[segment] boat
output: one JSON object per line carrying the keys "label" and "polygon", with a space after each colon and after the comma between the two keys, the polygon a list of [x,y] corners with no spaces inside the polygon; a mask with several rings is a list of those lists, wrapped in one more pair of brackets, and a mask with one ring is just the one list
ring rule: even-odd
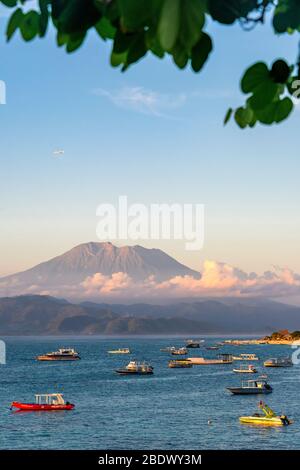
{"label": "boat", "polygon": [[36,359],[40,361],[64,361],[79,360],[80,358],[79,354],[75,349],[71,348],[60,348],[58,351],[47,353],[43,355],[38,356]]}
{"label": "boat", "polygon": [[126,375],[146,375],[153,374],[153,367],[147,363],[146,362],[130,361],[128,365],[123,368],[117,370],[115,371],[119,374]]}
{"label": "boat", "polygon": [[192,340],[194,339],[188,339],[190,340],[186,340],[186,347],[189,348],[200,348],[200,342],[204,342],[204,340],[198,341]]}
{"label": "boat", "polygon": [[258,406],[264,413],[256,413],[251,416],[241,416],[239,419],[240,423],[249,424],[269,426],[284,426],[289,425],[294,422],[285,415],[278,416],[268,405],[261,401]]}
{"label": "boat", "polygon": [[173,345],[172,347],[168,347],[160,349],[161,352],[165,352],[170,353],[176,349]]}
{"label": "boat", "polygon": [[265,361],[264,364],[265,367],[289,367],[293,366],[293,363],[291,358],[289,357],[283,357],[279,358],[272,358]]}
{"label": "boat", "polygon": [[272,392],[273,390],[272,388],[265,379],[260,379],[262,380],[250,380],[242,382],[241,386],[239,387],[229,387],[227,388],[231,393],[236,395],[259,394],[268,394]]}
{"label": "boat", "polygon": [[131,352],[129,348],[122,348],[114,350],[109,350],[108,353],[111,354],[130,354]]}
{"label": "boat", "polygon": [[257,373],[257,369],[252,365],[251,364],[247,365],[242,365],[237,368],[235,368],[234,367],[233,372],[238,373]]}
{"label": "boat", "polygon": [[257,354],[240,354],[240,356],[233,356],[233,360],[238,361],[250,361],[259,360],[259,358],[255,355]]}
{"label": "boat", "polygon": [[20,411],[52,411],[71,410],[76,406],[71,403],[64,401],[63,394],[59,393],[53,393],[51,394],[39,394],[35,395],[35,403],[25,403],[13,401],[11,405],[11,409],[16,408]]}
{"label": "boat", "polygon": [[187,348],[183,347],[181,348],[175,349],[171,351],[171,354],[174,355],[186,355],[188,353]]}
{"label": "boat", "polygon": [[209,359],[201,357],[188,357],[188,359],[192,364],[197,365],[217,365],[228,364],[232,364],[232,356],[229,354],[220,354],[216,357],[218,358]]}
{"label": "boat", "polygon": [[209,346],[204,349],[208,350],[218,350],[219,348],[219,346]]}
{"label": "boat", "polygon": [[191,368],[193,365],[189,360],[185,359],[177,359],[175,360],[170,360],[168,364],[168,367],[171,368]]}

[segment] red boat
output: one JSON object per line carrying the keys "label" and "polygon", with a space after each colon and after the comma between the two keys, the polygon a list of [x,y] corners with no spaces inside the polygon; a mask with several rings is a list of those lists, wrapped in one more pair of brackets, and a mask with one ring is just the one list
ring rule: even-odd
{"label": "red boat", "polygon": [[72,410],[76,405],[64,401],[63,395],[58,393],[54,394],[43,394],[35,395],[35,403],[28,403],[12,402],[11,408],[16,408],[21,411],[53,411],[68,410]]}

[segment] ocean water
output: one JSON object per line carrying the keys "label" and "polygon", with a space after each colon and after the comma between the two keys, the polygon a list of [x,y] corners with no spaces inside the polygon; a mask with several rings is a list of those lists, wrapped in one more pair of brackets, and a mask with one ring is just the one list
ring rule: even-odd
{"label": "ocean water", "polygon": [[[160,352],[160,348],[170,345],[181,346],[184,339],[176,338],[68,338],[4,338],[7,346],[7,365],[0,365],[0,449],[216,449],[300,449],[300,366],[283,369],[267,369],[268,379],[274,390],[272,394],[265,396],[233,396],[226,390],[226,386],[239,385],[243,375],[232,373],[232,365],[196,366],[190,369],[168,369],[167,364],[170,357],[167,353]],[[76,404],[74,411],[48,412],[14,412],[9,409],[11,401],[15,400],[31,402],[35,393],[48,393],[63,392],[67,400]],[[296,421],[292,426],[279,428],[265,428],[239,424],[238,416],[255,413],[260,397],[279,413],[283,412]],[[226,346],[217,351],[207,351],[203,348],[191,350],[190,355],[213,357],[219,352],[242,353],[256,353],[260,359],[256,365],[265,373],[261,362],[267,358],[291,354],[293,350],[286,346],[257,345],[240,347]],[[74,347],[81,353],[82,361],[59,363],[39,363],[34,358],[39,354],[51,351],[64,346]],[[150,361],[154,367],[154,376],[120,376],[114,372],[116,368],[127,364],[130,358]],[[134,351],[132,355],[114,356],[106,354],[108,349],[128,346]],[[206,345],[211,344],[222,338],[206,338]],[[255,377],[244,375],[245,379]]]}

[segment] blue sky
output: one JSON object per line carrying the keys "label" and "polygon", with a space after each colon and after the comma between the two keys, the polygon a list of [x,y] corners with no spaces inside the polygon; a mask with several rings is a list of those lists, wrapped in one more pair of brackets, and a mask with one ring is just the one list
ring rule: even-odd
{"label": "blue sky", "polygon": [[[243,69],[259,59],[269,61],[284,55],[294,63],[298,47],[296,37],[275,37],[269,27],[258,27],[250,33],[242,31],[239,26],[227,28],[215,24],[207,26],[214,36],[214,52],[202,73],[197,75],[190,70],[178,71],[169,59],[161,61],[149,56],[124,74],[108,65],[110,44],[102,44],[93,33],[80,50],[71,55],[56,47],[52,31],[46,39],[24,44],[17,36],[8,44],[3,41],[6,18],[0,19],[0,48],[1,60],[0,79],[7,83],[7,104],[0,107],[0,179],[1,255],[0,276],[23,269],[61,253],[79,243],[96,239],[96,208],[100,202],[116,202],[119,195],[126,194],[130,201],[148,204],[155,202],[205,203],[205,245],[200,253],[187,252],[180,242],[140,242],[146,246],[158,246],[193,268],[199,269],[204,259],[214,259],[238,266],[248,271],[264,271],[274,264],[300,270],[299,245],[299,159],[296,148],[300,114],[297,110],[286,123],[272,127],[258,127],[254,130],[241,131],[233,123],[223,129],[222,121],[227,108],[243,102],[237,87]],[[62,148],[66,151],[62,158],[53,158],[54,148]],[[131,98],[140,95],[139,103],[133,106]]]}

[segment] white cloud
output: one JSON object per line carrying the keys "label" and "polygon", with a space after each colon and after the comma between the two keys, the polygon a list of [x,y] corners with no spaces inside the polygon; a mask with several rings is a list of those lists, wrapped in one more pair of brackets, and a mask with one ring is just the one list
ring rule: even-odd
{"label": "white cloud", "polygon": [[248,273],[228,264],[215,261],[207,260],[203,266],[201,279],[197,279],[191,276],[176,276],[160,283],[153,275],[141,281],[133,280],[129,275],[123,272],[116,272],[111,275],[105,275],[99,272],[87,277],[80,284],[47,286],[42,280],[37,279],[30,285],[24,285],[15,277],[5,280],[0,280],[0,295],[16,295],[33,293],[40,294],[47,292],[48,295],[70,298],[86,298],[114,300],[140,300],[144,298],[150,298],[158,300],[166,298],[180,298],[187,297],[191,298],[204,297],[236,297],[243,298],[254,297],[271,298],[300,297],[300,275],[287,268],[283,268],[276,266],[260,275],[256,273]]}
{"label": "white cloud", "polygon": [[137,112],[162,117],[171,117],[164,113],[166,113],[170,111],[181,107],[185,104],[187,97],[184,93],[172,94],[166,94],[157,92],[152,90],[148,90],[143,87],[138,86],[136,87],[125,87],[112,91],[101,88],[95,89],[93,93],[101,97],[105,97],[115,105],[122,108],[130,109]]}

